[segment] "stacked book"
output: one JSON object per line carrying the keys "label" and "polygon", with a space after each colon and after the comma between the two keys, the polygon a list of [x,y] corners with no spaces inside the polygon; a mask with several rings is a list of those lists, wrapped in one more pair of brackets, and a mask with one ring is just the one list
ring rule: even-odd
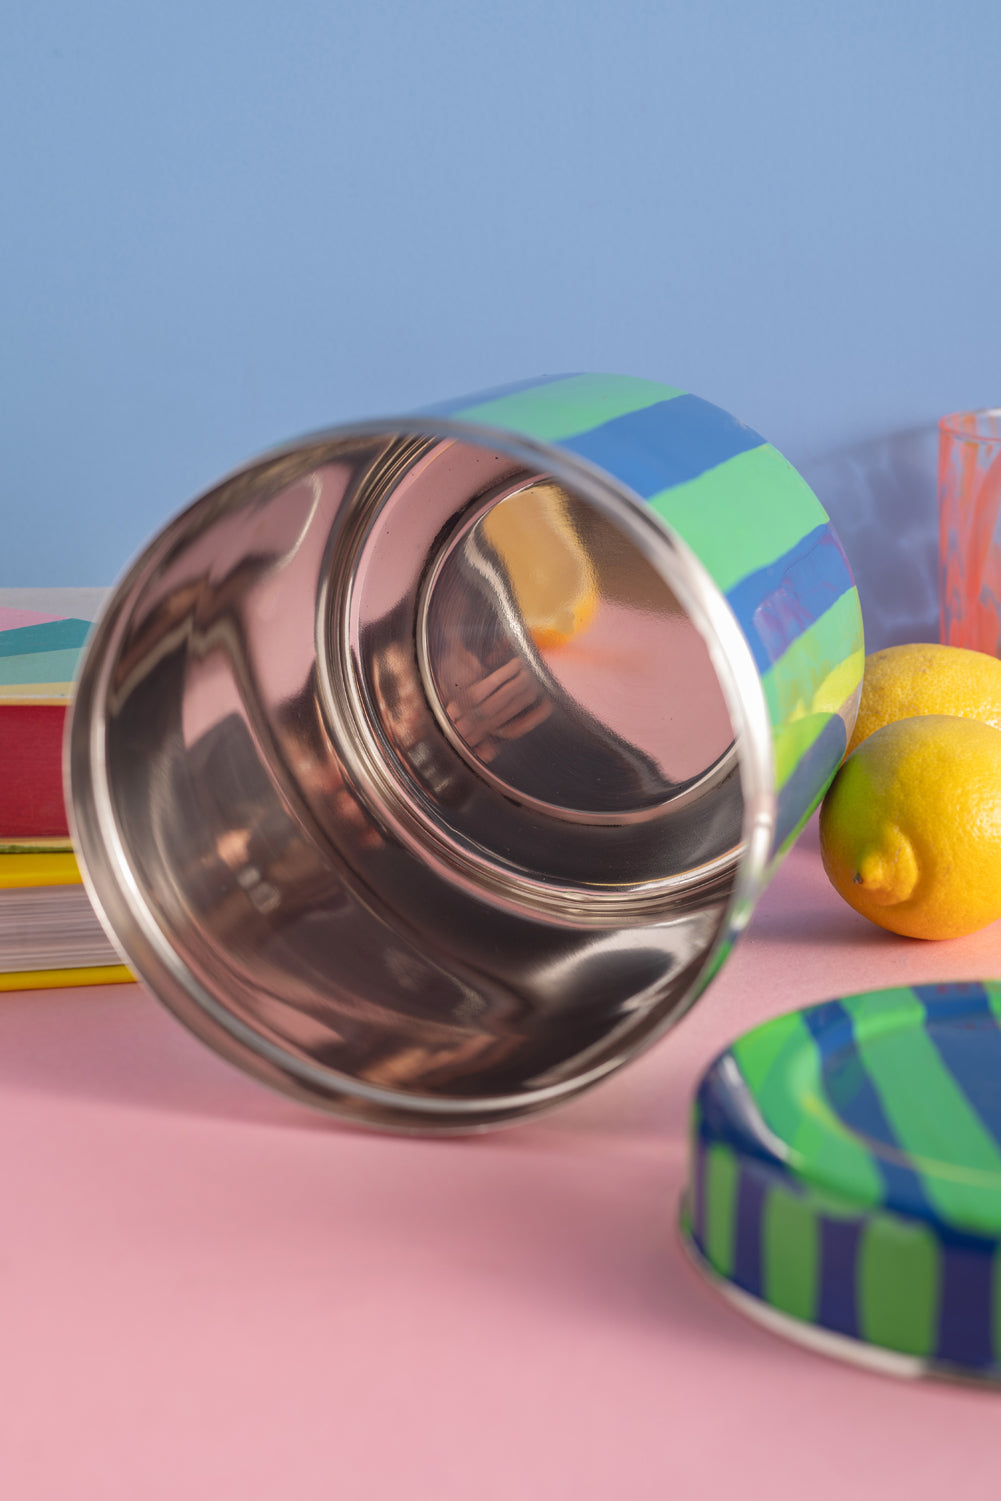
{"label": "stacked book", "polygon": [[0,589],[0,990],[102,983],[132,978],[102,928],[86,894],[72,850],[62,785],[62,741],[78,656],[106,591],[99,589]]}

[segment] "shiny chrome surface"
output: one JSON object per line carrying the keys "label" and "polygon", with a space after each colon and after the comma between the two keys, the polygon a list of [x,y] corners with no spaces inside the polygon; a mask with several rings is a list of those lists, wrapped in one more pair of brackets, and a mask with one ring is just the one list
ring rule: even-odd
{"label": "shiny chrome surface", "polygon": [[524,1116],[584,1089],[642,1049],[691,1005],[716,948],[744,919],[761,879],[773,815],[770,739],[757,676],[744,641],[702,566],[633,499],[584,463],[468,426],[399,422],[308,439],[239,472],[193,505],[156,538],[117,588],[88,645],[71,724],[67,770],[75,840],[92,898],[136,972],[199,1036],[265,1081],[354,1120],[394,1129],[466,1130]]}

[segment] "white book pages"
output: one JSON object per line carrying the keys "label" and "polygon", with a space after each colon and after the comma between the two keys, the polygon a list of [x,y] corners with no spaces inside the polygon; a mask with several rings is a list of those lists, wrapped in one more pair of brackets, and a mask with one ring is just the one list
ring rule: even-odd
{"label": "white book pages", "polygon": [[32,970],[74,968],[120,964],[120,956],[106,935],[82,885],[11,888],[0,890],[0,972],[16,973]]}

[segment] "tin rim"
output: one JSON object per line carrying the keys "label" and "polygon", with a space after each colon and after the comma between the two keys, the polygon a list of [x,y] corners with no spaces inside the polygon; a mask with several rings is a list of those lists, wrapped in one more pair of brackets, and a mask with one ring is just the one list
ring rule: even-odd
{"label": "tin rim", "polygon": [[[140,553],[112,592],[95,625],[80,664],[77,694],[67,731],[65,769],[70,826],[85,885],[105,926],[136,975],[185,1025],[217,1052],[274,1088],[337,1114],[362,1114],[368,1125],[394,1130],[468,1132],[519,1119],[570,1098],[622,1066],[669,1030],[691,1007],[746,922],[765,880],[775,827],[774,765],[767,706],[750,649],[726,600],[696,555],[622,483],[575,455],[492,428],[455,420],[408,417],[342,425],[280,446],[230,474],[180,512]],[[726,906],[688,992],[667,1016],[568,1081],[526,1093],[457,1100],[381,1088],[315,1063],[274,1044],[237,1015],[193,973],[163,929],[134,868],[116,820],[114,793],[107,779],[105,728],[111,670],[133,600],[193,517],[277,460],[299,460],[304,475],[341,443],[390,434],[457,440],[494,449],[554,476],[609,514],[660,568],[668,551],[672,555],[671,585],[707,647],[738,740],[743,809],[742,844]],[[483,880],[475,861],[451,840],[428,841],[426,825],[415,830],[412,810],[390,796],[395,832],[459,882]],[[552,922],[595,920],[593,893],[584,904],[539,883],[521,881],[500,891],[501,899]],[[347,607],[329,599],[332,572],[328,569],[316,608],[318,665],[329,676],[330,657],[320,623]],[[626,923],[643,924],[663,888],[616,900],[616,915]],[[369,748],[358,755],[356,769],[386,799],[385,778]]]}
{"label": "tin rim", "polygon": [[863,1369],[874,1374],[906,1380],[937,1380],[953,1384],[1001,1391],[1001,1377],[878,1346],[797,1318],[748,1293],[721,1275],[704,1257],[687,1229],[685,1201],[683,1195],[676,1228],[678,1239],[687,1264],[715,1295],[746,1319],[781,1339],[829,1359]]}

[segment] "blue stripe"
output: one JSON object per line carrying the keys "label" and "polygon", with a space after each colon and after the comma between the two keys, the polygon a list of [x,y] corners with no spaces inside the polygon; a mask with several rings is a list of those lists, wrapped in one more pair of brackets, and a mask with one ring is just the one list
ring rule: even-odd
{"label": "blue stripe", "polygon": [[924,1007],[926,1016],[925,1029],[949,1073],[996,1142],[1001,1146],[1001,1031],[983,985],[976,983],[914,986],[913,991]]}
{"label": "blue stripe", "polygon": [[842,761],[847,745],[846,725],[840,715],[833,713],[819,735],[800,759],[780,789],[777,803],[775,848],[780,849],[799,824],[819,801]]}
{"label": "blue stripe", "polygon": [[[780,1173],[785,1176],[784,1165],[779,1163],[762,1138],[757,1115],[758,1105],[742,1076],[732,1051],[720,1057],[705,1076],[697,1094],[700,1118],[699,1131],[700,1139],[706,1143],[723,1142],[741,1159],[755,1159],[774,1169],[778,1165]],[[724,1077],[724,1065],[728,1071],[732,1068],[742,1082],[742,1088],[736,1088],[734,1079]],[[793,1179],[787,1185],[790,1191],[797,1191],[798,1186]]]}
{"label": "blue stripe", "polygon": [[935,1354],[938,1359],[971,1368],[990,1367],[994,1361],[992,1334],[993,1266],[994,1241],[978,1241],[973,1238],[953,1239],[943,1237],[941,1261],[941,1297],[938,1333]]}
{"label": "blue stripe", "polygon": [[419,411],[416,415],[447,416],[487,402],[518,394],[531,389],[571,379],[574,373],[568,372],[555,375],[550,375],[527,379],[423,407]]}
{"label": "blue stripe", "polygon": [[707,1144],[701,1134],[697,1137],[695,1151],[696,1157],[692,1188],[692,1206],[691,1204],[693,1238],[698,1246],[704,1250],[705,1244],[705,1181],[707,1166]]}
{"label": "blue stripe", "polygon": [[827,523],[811,531],[779,559],[749,575],[728,591],[727,597],[747,637],[760,672],[764,672],[855,583],[838,539]]}
{"label": "blue stripe", "polygon": [[750,1294],[760,1297],[762,1292],[762,1217],[767,1192],[765,1176],[751,1164],[741,1164],[737,1196],[734,1257],[731,1280]]}
{"label": "blue stripe", "polygon": [[821,1325],[850,1337],[860,1338],[856,1293],[856,1277],[860,1238],[865,1221],[861,1218],[840,1220],[823,1216],[820,1220],[820,1281],[816,1321]]}
{"label": "blue stripe", "polygon": [[695,396],[682,395],[624,415],[564,441],[558,445],[579,455],[621,481],[646,500],[666,489],[691,480],[731,458],[762,445],[766,440],[719,408]]}
{"label": "blue stripe", "polygon": [[92,627],[91,622],[72,618],[65,618],[50,622],[12,628],[0,632],[0,657],[8,657],[69,649],[82,645]]}
{"label": "blue stripe", "polygon": [[[802,1014],[804,1022],[814,1038],[821,1056],[823,1088],[831,1108],[868,1148],[884,1183],[884,1201],[888,1207],[926,1222],[938,1224],[939,1216],[930,1203],[919,1174],[907,1164],[908,1154],[895,1135],[877,1090],[865,1069],[857,1049],[852,1018],[839,1001],[830,1001],[819,1006],[807,1008]],[[881,1146],[891,1148],[892,1157],[880,1150]]]}

